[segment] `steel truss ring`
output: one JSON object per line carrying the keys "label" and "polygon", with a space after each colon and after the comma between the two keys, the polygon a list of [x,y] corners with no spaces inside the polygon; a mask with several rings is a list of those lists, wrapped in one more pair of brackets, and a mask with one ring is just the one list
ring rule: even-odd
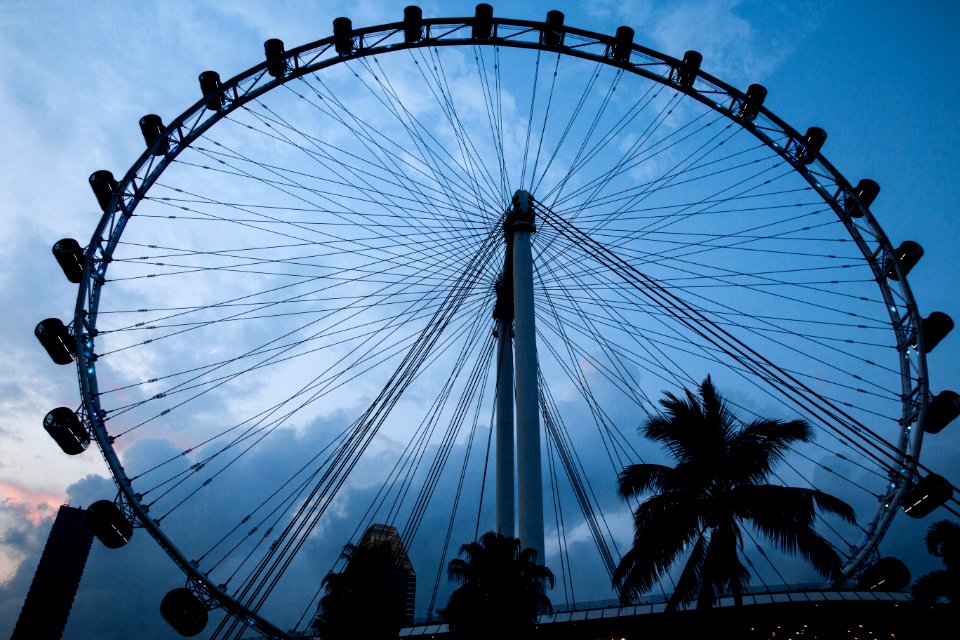
{"label": "steel truss ring", "polygon": [[[166,168],[213,125],[243,105],[292,80],[350,60],[414,48],[457,46],[494,46],[544,50],[616,67],[669,87],[735,121],[793,166],[835,212],[872,268],[897,337],[901,374],[903,406],[898,447],[903,453],[901,472],[893,474],[880,508],[867,528],[867,538],[843,568],[845,577],[854,574],[868,558],[888,528],[901,496],[913,478],[922,436],[922,424],[929,393],[922,345],[915,351],[909,348],[908,339],[916,335],[922,341],[921,320],[912,292],[894,256],[893,246],[867,207],[857,201],[850,183],[821,155],[809,166],[795,160],[801,135],[764,106],[752,122],[737,115],[746,94],[702,71],[691,86],[681,86],[676,77],[682,61],[633,43],[629,62],[613,59],[614,37],[567,26],[549,29],[560,34],[560,44],[551,46],[544,42],[545,22],[493,17],[490,38],[474,39],[470,34],[475,18],[423,18],[423,38],[412,43],[404,38],[404,21],[352,30],[353,51],[345,55],[337,53],[334,35],[286,52],[282,60],[288,71],[280,78],[270,76],[266,60],[222,83],[223,108],[208,110],[208,98],[202,98],[167,126],[158,140],[126,172],[91,238],[72,325],[78,341],[78,377],[87,421],[128,504],[133,508],[138,519],[194,584],[199,584],[226,609],[244,618],[265,637],[285,638],[286,634],[256,614],[252,614],[219,587],[209,583],[159,527],[141,503],[112,445],[112,438],[105,426],[98,388],[95,349],[99,302],[112,256],[125,227],[140,202]],[[900,278],[892,282],[883,275],[893,268]],[[167,143],[169,152],[157,156],[153,149]],[[855,217],[848,215],[852,207],[862,215]]]}

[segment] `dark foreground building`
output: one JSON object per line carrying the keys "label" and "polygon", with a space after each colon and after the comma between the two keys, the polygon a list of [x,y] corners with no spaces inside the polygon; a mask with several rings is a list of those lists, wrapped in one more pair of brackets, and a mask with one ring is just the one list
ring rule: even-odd
{"label": "dark foreground building", "polygon": [[[957,611],[944,607],[922,607],[910,601],[908,594],[898,593],[805,591],[785,593],[759,594],[745,597],[743,606],[723,606],[707,611],[693,610],[665,613],[663,603],[623,607],[614,606],[544,615],[530,640],[678,640],[688,638],[710,640],[933,640],[956,637]],[[441,640],[451,637],[446,626],[433,623],[401,629],[401,640]]]}
{"label": "dark foreground building", "polygon": [[59,640],[65,627],[80,581],[94,536],[84,523],[84,510],[64,505],[60,508],[53,524],[11,640]]}
{"label": "dark foreground building", "polygon": [[381,545],[387,545],[391,550],[396,562],[396,569],[393,576],[394,585],[398,591],[404,594],[404,612],[403,625],[412,625],[414,620],[414,614],[416,591],[416,574],[400,536],[396,528],[389,525],[374,523],[366,530],[358,546],[369,547]]}

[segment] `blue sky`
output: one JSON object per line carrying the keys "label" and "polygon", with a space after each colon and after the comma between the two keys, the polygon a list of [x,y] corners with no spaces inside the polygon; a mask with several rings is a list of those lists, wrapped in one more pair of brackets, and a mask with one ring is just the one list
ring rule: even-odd
{"label": "blue sky", "polygon": [[[343,5],[328,2],[220,3],[211,2],[69,3],[14,1],[0,8],[0,50],[8,62],[0,72],[0,130],[8,151],[0,160],[0,215],[5,229],[0,277],[5,312],[0,320],[0,605],[0,636],[10,632],[56,505],[68,500],[81,505],[113,494],[104,463],[94,451],[68,460],[43,433],[39,423],[49,408],[78,402],[74,371],[52,365],[30,335],[36,322],[48,316],[69,317],[76,289],[64,280],[48,250],[61,237],[74,237],[85,243],[99,216],[86,179],[93,170],[107,167],[119,175],[139,156],[143,144],[135,123],[150,111],[169,121],[197,99],[196,75],[204,69],[218,69],[225,78],[261,61],[263,40],[278,36],[290,46],[326,36]],[[691,48],[704,53],[703,69],[738,87],[761,81],[769,90],[767,106],[800,131],[813,124],[829,132],[824,154],[851,182],[870,176],[882,186],[872,210],[894,245],[907,238],[920,242],[927,253],[909,279],[922,315],[939,310],[960,318],[955,285],[960,262],[956,248],[960,225],[955,209],[960,197],[956,78],[960,51],[955,36],[960,12],[952,2],[927,2],[921,11],[896,2],[716,2],[518,2],[495,8],[496,14],[539,20],[549,8],[564,10],[567,24],[610,33],[621,23],[635,27],[637,42],[678,57]],[[156,602],[176,576],[166,559],[142,535],[133,546],[111,556],[95,547],[65,639],[128,637],[134,628],[144,638],[175,637],[156,616]],[[926,524],[899,518],[882,551],[908,559],[915,576],[936,566],[921,547]],[[951,335],[928,359],[931,390],[960,389],[960,338]],[[960,480],[956,426],[926,440],[921,460],[956,483]],[[399,20],[402,4],[358,2],[347,11],[356,26]],[[471,15],[473,3],[447,2],[422,5],[426,16]],[[107,603],[114,614],[111,622],[97,621]]]}

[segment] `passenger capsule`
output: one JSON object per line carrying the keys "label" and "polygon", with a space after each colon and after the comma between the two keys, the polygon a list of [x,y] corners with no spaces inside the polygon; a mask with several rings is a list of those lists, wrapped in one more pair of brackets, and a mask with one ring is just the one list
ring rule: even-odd
{"label": "passenger capsule", "polygon": [[162,618],[182,636],[190,637],[195,636],[202,632],[208,623],[208,614],[207,609],[201,601],[187,588],[181,587],[169,591],[161,601],[160,610]]}
{"label": "passenger capsule", "polygon": [[951,484],[944,477],[934,474],[929,474],[904,492],[901,502],[901,507],[904,513],[914,518],[921,518],[929,514],[952,497],[953,491]]}
{"label": "passenger capsule", "polygon": [[351,19],[344,17],[337,17],[333,22],[334,43],[336,52],[342,56],[351,55],[355,49],[352,33],[353,29]]}
{"label": "passenger capsule", "polygon": [[882,558],[867,568],[857,580],[857,589],[862,591],[893,592],[903,591],[911,582],[910,571],[902,561],[891,556]]}
{"label": "passenger capsule", "polygon": [[763,85],[757,84],[751,84],[748,89],[740,108],[740,117],[745,120],[752,121],[758,116],[767,95],[767,90]]}
{"label": "passenger capsule", "polygon": [[283,77],[287,71],[287,67],[285,57],[284,43],[280,39],[273,38],[265,41],[264,46],[265,56],[267,64],[267,71],[272,77],[279,78]]}
{"label": "passenger capsule", "polygon": [[404,38],[406,43],[415,43],[420,41],[423,37],[422,10],[419,6],[411,5],[404,8]]}
{"label": "passenger capsule", "polygon": [[827,137],[826,133],[822,128],[816,127],[809,127],[806,133],[798,142],[796,158],[805,165],[810,165],[816,160],[821,149]]}
{"label": "passenger capsule", "polygon": [[[146,145],[148,149],[153,148],[152,154],[159,157],[169,152],[169,144],[163,133],[165,128],[161,118],[155,114],[149,114],[142,117],[139,122],[140,129]],[[158,140],[161,140],[154,149],[153,146]]]}
{"label": "passenger capsule", "polygon": [[43,427],[66,454],[71,455],[76,455],[82,452],[89,446],[90,438],[79,417],[74,411],[66,407],[58,407],[48,412],[43,421]]}
{"label": "passenger capsule", "polygon": [[62,239],[53,245],[52,252],[57,262],[61,268],[69,282],[77,284],[82,281],[85,258],[84,252],[77,241],[68,237],[67,239]]}
{"label": "passenger capsule", "polygon": [[932,399],[927,407],[922,427],[925,433],[939,433],[956,418],[960,416],[960,394],[949,390],[944,390]]}
{"label": "passenger capsule", "polygon": [[100,206],[102,211],[106,213],[114,194],[118,187],[118,184],[111,172],[107,170],[100,170],[93,173],[89,178],[89,183]]}
{"label": "passenger capsule", "polygon": [[851,217],[858,218],[863,216],[864,212],[858,204],[865,208],[869,208],[872,204],[879,193],[880,187],[878,183],[870,179],[861,179],[851,194],[849,194],[845,201],[845,211]]}
{"label": "passenger capsule", "polygon": [[207,99],[206,108],[210,110],[218,110],[224,107],[224,99],[221,90],[222,85],[219,74],[215,71],[208,70],[201,73],[198,78],[203,97]]}
{"label": "passenger capsule", "polygon": [[90,505],[87,509],[85,515],[85,521],[87,526],[101,542],[108,548],[115,549],[123,546],[132,538],[133,526],[115,503],[109,500],[100,500]]}
{"label": "passenger capsule", "polygon": [[562,43],[564,34],[563,30],[564,14],[560,11],[552,10],[547,12],[546,19],[546,25],[541,34],[541,39],[542,43],[548,46],[557,46]]}
{"label": "passenger capsule", "polygon": [[612,57],[615,62],[621,63],[625,63],[629,61],[631,54],[634,35],[634,31],[631,27],[625,26],[619,26],[615,32],[614,43],[612,51]]}
{"label": "passenger capsule", "polygon": [[492,34],[492,28],[493,8],[490,4],[482,3],[476,5],[473,25],[472,30],[472,38],[478,40],[486,40],[490,38]]}
{"label": "passenger capsule", "polygon": [[64,365],[72,363],[76,355],[76,341],[64,324],[58,318],[49,318],[40,322],[35,328],[35,336],[56,364]]}
{"label": "passenger capsule", "polygon": [[692,87],[699,72],[700,66],[702,62],[702,54],[696,51],[691,51],[686,52],[682,61],[676,72],[676,78],[677,82],[680,86],[688,88]]}
{"label": "passenger capsule", "polygon": [[[951,317],[942,312],[936,311],[921,321],[921,332],[923,339],[923,353],[926,354],[931,352],[954,327],[954,323]],[[916,336],[914,335],[909,339],[909,343],[912,348],[917,349],[918,347]]]}
{"label": "passenger capsule", "polygon": [[884,276],[890,280],[898,281],[899,277],[893,263],[899,264],[901,272],[905,277],[918,262],[924,253],[922,246],[914,241],[904,241],[894,252],[894,257],[892,262],[888,265]]}

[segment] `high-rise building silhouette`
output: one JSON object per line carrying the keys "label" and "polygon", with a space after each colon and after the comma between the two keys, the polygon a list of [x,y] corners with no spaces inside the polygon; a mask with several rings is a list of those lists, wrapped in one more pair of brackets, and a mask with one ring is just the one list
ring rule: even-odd
{"label": "high-rise building silhouette", "polygon": [[404,594],[404,617],[401,624],[408,626],[413,624],[415,607],[416,587],[416,574],[400,536],[396,528],[389,525],[373,523],[364,533],[358,546],[365,547],[371,547],[386,545],[391,549],[396,566],[393,576],[394,584],[398,591]]}
{"label": "high-rise building silhouette", "polygon": [[84,523],[84,510],[64,505],[60,508],[53,524],[11,640],[59,640],[65,627],[83,572],[94,535]]}

